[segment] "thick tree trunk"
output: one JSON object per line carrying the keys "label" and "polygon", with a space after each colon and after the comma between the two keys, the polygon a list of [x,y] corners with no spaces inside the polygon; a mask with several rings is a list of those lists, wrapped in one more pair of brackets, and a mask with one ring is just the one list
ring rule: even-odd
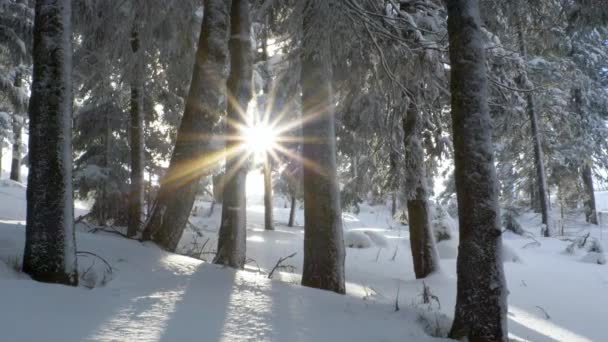
{"label": "thick tree trunk", "polygon": [[430,220],[426,173],[424,161],[424,150],[421,144],[420,137],[423,127],[418,109],[412,100],[403,118],[404,144],[406,155],[405,166],[406,176],[405,185],[409,223],[410,241],[416,279],[424,278],[439,269],[439,259],[435,244],[435,240]]}
{"label": "thick tree trunk", "polygon": [[[530,122],[532,139],[534,152],[534,163],[536,171],[536,183],[538,187],[538,191],[540,203],[542,222],[544,226],[542,232],[545,237],[549,237],[552,228],[550,212],[550,207],[549,198],[547,193],[548,189],[547,185],[546,174],[543,158],[542,145],[539,128],[538,117],[534,95],[532,92],[527,92],[526,95],[527,110]],[[523,30],[521,19],[517,19],[517,27],[520,53],[523,59],[527,62],[527,51],[524,31]],[[524,89],[532,88],[527,73],[526,66],[519,78],[519,86]]]}
{"label": "thick tree trunk", "polygon": [[589,223],[598,225],[596,205],[594,193],[594,186],[593,182],[592,169],[588,164],[584,164],[582,168],[582,178],[584,186],[585,192],[585,199],[584,203],[586,220]]}
{"label": "thick tree trunk", "polygon": [[187,222],[195,199],[196,187],[202,177],[206,175],[219,159],[213,152],[207,137],[213,136],[213,129],[219,124],[224,108],[222,99],[225,95],[226,68],[228,55],[227,44],[229,29],[229,14],[231,6],[231,0],[205,0],[204,5],[205,10],[190,90],[187,98],[185,111],[178,132],[176,144],[167,173],[161,181],[161,186],[151,215],[148,219],[142,236],[143,240],[152,240],[166,250],[175,251]]}
{"label": "thick tree trunk", "polygon": [[[213,263],[229,266],[235,268],[243,268],[246,260],[246,183],[247,169],[244,165],[244,159],[247,158],[245,149],[239,148],[243,143],[242,141],[234,140],[228,142],[226,146],[227,150],[240,149],[238,153],[230,156],[226,163],[226,168],[228,177],[225,182],[223,200],[221,226],[219,232],[217,253]],[[228,91],[232,99],[228,104],[227,121],[230,123],[227,128],[227,136],[238,136],[241,132],[240,126],[246,125],[243,115],[252,96],[253,52],[250,37],[251,26],[249,0],[233,0],[231,12],[231,37],[229,43],[229,48],[231,59],[231,72],[228,81]]]}
{"label": "thick tree trunk", "polygon": [[289,218],[288,223],[288,227],[294,227],[295,223],[295,215],[297,202],[295,194],[291,194],[291,202]]}
{"label": "thick tree trunk", "polygon": [[130,188],[128,214],[128,225],[127,236],[132,237],[136,235],[140,228],[142,219],[142,211],[144,199],[144,126],[143,103],[143,85],[144,69],[143,54],[140,50],[140,40],[138,31],[135,27],[132,32],[131,41],[131,47],[136,61],[136,65],[131,88],[129,137],[130,139],[130,159],[131,163],[130,178],[131,183]]}
{"label": "thick tree trunk", "polygon": [[265,216],[264,214],[265,222],[265,230],[274,230],[273,209],[273,199],[272,184],[271,161],[269,153],[266,153],[264,163],[263,169],[264,177],[264,198]]}
{"label": "thick tree trunk", "polygon": [[[11,164],[10,179],[19,183],[20,179],[21,157],[22,132],[22,128],[18,118],[21,115],[19,107],[14,114],[12,120],[13,139],[12,152],[12,159]],[[22,85],[22,75],[21,71],[17,71],[15,76],[14,83],[14,88],[20,88]]]}
{"label": "thick tree trunk", "polygon": [[33,51],[34,68],[32,88],[29,109],[29,139],[30,167],[28,177],[26,238],[23,265],[23,270],[36,280],[46,282],[74,285],[78,284],[76,249],[73,219],[72,170],[72,149],[71,145],[72,103],[71,61],[72,57],[71,30],[71,0],[36,0]]}
{"label": "thick tree trunk", "polygon": [[498,189],[491,136],[492,127],[487,100],[488,92],[485,62],[486,61],[478,0],[448,0],[448,18],[449,48],[451,66],[451,82],[455,175],[458,205],[460,238],[457,262],[457,295],[454,319],[450,337],[458,340],[467,339],[471,342],[492,341],[507,341],[507,320],[506,285],[501,257],[502,244],[498,198]]}
{"label": "thick tree trunk", "polygon": [[303,180],[305,216],[304,259],[302,285],[334,291],[338,293],[345,293],[345,283],[344,262],[345,256],[339,191],[337,179],[333,90],[331,86],[332,75],[328,24],[331,19],[329,15],[330,5],[328,0],[305,0],[303,16],[302,65],[301,76],[303,117],[316,117],[302,127],[303,136],[309,138],[303,145],[302,157],[311,163],[304,167]]}

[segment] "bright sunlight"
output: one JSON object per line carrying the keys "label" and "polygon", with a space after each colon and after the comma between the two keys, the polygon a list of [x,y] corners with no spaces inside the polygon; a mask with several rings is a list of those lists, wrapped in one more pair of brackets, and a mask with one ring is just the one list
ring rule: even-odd
{"label": "bright sunlight", "polygon": [[246,148],[250,153],[254,154],[255,158],[263,158],[268,153],[275,149],[277,145],[277,132],[271,125],[261,122],[256,124],[249,126],[244,129],[244,143]]}

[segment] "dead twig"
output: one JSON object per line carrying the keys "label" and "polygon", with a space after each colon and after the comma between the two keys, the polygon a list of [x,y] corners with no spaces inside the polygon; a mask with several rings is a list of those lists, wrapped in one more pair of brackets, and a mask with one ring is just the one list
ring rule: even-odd
{"label": "dead twig", "polygon": [[274,273],[281,265],[284,261],[293,257],[298,253],[296,252],[293,253],[285,257],[280,258],[277,262],[276,264],[268,275],[268,279],[272,279],[272,277]]}

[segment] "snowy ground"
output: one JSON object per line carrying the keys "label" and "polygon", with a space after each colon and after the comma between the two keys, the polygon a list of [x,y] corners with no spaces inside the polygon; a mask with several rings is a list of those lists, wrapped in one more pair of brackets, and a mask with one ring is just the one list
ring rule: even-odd
{"label": "snowy ground", "polygon": [[[89,234],[83,226],[77,235],[78,249],[102,256],[111,264],[113,271],[110,275],[104,263],[91,255],[79,256],[80,273],[86,273],[83,285],[98,285],[90,291],[86,286],[74,288],[36,283],[11,269],[20,260],[23,246],[25,205],[23,186],[6,181],[0,182],[0,333],[4,341],[132,341],[436,341],[424,331],[445,331],[453,312],[455,297],[455,259],[457,242],[441,242],[442,272],[424,281],[436,299],[429,304],[422,303],[423,282],[414,279],[410,254],[407,228],[391,220],[384,206],[363,206],[360,215],[344,214],[346,234],[351,238],[371,241],[372,247],[363,249],[347,248],[347,295],[343,296],[298,286],[302,262],[302,227],[291,228],[285,227],[289,210],[277,198],[275,212],[276,232],[263,231],[263,208],[259,191],[253,188],[261,184],[257,174],[250,174],[248,217],[248,256],[251,260],[246,270],[238,272],[222,268],[188,257],[166,253],[150,244],[143,244],[106,233]],[[573,255],[562,254],[570,242],[536,237],[541,246],[532,243],[533,239],[505,234],[506,256],[505,267],[509,289],[509,330],[514,341],[608,341],[608,330],[604,324],[608,310],[608,266],[581,262],[584,252]],[[207,217],[209,203],[197,202],[198,214],[190,219],[199,231],[188,230],[181,241],[181,250],[208,260],[215,246],[220,207],[215,208],[214,215]],[[588,231],[599,240],[600,231],[580,223],[580,218],[569,218],[565,223],[567,235],[579,236]],[[279,259],[296,252],[296,256],[284,262],[289,267],[269,281],[265,275]],[[529,231],[538,236],[538,216],[526,213],[520,220]],[[608,229],[602,234],[604,251],[608,246]],[[300,226],[303,222],[301,208],[296,221]],[[398,291],[400,311],[394,311]]]}

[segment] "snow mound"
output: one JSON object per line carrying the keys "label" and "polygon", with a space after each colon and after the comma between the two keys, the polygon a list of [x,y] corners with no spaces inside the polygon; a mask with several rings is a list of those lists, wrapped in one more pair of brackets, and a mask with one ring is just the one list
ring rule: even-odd
{"label": "snow mound", "polygon": [[589,252],[579,261],[586,263],[603,265],[606,264],[606,258],[604,254],[603,253],[595,252]]}
{"label": "snow mound", "polygon": [[453,240],[445,240],[438,243],[437,244],[437,248],[439,256],[442,259],[456,259],[457,257],[458,252],[457,243]]}
{"label": "snow mound", "polygon": [[3,179],[1,180],[0,181],[0,187],[13,188],[20,188],[25,189],[26,187],[25,185],[19,182],[14,181],[9,179]]}
{"label": "snow mound", "polygon": [[379,233],[374,231],[367,230],[363,232],[371,239],[371,240],[375,245],[381,248],[385,248],[389,246],[388,240],[387,240],[385,236]]}
{"label": "snow mound", "polygon": [[439,205],[435,205],[431,207],[432,213],[432,218],[431,223],[435,237],[436,241],[439,242],[452,239],[453,233],[457,226],[456,221],[452,218],[448,212],[443,206]]}
{"label": "snow mound", "polygon": [[502,258],[503,262],[508,262],[521,263],[522,261],[518,254],[510,247],[508,245],[504,244],[503,243],[502,250]]}
{"label": "snow mound", "polygon": [[372,239],[363,231],[356,231],[353,230],[346,232],[344,237],[345,245],[350,248],[354,248],[363,249],[372,247],[373,245]]}

